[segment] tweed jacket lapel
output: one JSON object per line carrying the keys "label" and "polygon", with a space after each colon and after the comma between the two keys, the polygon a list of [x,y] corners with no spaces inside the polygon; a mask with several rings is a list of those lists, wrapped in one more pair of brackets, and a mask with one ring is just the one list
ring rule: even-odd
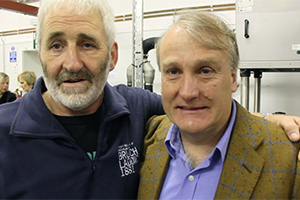
{"label": "tweed jacket lapel", "polygon": [[[148,152],[152,152],[155,154],[147,154],[147,157],[157,157],[156,162],[148,162],[148,164],[147,169],[152,172],[151,173],[149,173],[153,175],[153,181],[151,185],[152,195],[149,199],[159,199],[159,197],[166,173],[169,165],[170,159],[169,153],[165,147],[161,148],[161,144],[164,145],[164,144],[163,140],[162,143],[156,143],[152,146],[150,147]],[[149,188],[145,188],[145,190],[151,189]],[[156,150],[160,149],[159,150],[159,151]]]}
{"label": "tweed jacket lapel", "polygon": [[153,117],[149,121],[146,128],[147,132],[147,135],[145,139],[144,146],[144,153],[145,157],[140,159],[143,161],[144,159],[145,161],[142,165],[139,190],[138,199],[158,199],[159,197],[166,173],[169,165],[170,159],[169,153],[165,147],[164,142],[169,129],[172,123],[170,121],[164,114],[163,116]]}
{"label": "tweed jacket lapel", "polygon": [[248,111],[237,104],[237,117],[229,145],[223,169],[218,186],[215,196],[215,199],[249,199],[260,176],[260,174],[264,165],[264,160],[255,150],[263,141],[263,139],[253,123],[253,119]]}

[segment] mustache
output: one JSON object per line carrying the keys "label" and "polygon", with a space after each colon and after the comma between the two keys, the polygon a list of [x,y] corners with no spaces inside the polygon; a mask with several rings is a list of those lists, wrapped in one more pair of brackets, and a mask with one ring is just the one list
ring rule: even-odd
{"label": "mustache", "polygon": [[64,82],[72,80],[86,80],[92,83],[93,83],[93,78],[90,72],[84,68],[77,72],[71,72],[65,69],[62,70],[55,79],[58,86],[62,84]]}

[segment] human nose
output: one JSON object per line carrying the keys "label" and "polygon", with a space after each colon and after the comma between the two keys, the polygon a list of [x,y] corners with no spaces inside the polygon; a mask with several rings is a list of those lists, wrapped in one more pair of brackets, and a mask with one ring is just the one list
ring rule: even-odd
{"label": "human nose", "polygon": [[181,85],[180,88],[179,94],[185,101],[189,101],[194,99],[198,96],[199,92],[198,87],[198,83],[196,79],[191,76],[184,76],[180,84]]}
{"label": "human nose", "polygon": [[80,52],[78,52],[78,49],[74,46],[69,46],[65,54],[65,59],[63,64],[63,68],[67,69],[70,72],[76,72],[80,71],[80,70],[83,66],[82,61],[80,59]]}

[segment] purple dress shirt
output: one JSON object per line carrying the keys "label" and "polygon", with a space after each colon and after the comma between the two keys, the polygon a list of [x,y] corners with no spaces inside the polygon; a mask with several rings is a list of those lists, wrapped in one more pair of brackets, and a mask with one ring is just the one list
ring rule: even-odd
{"label": "purple dress shirt", "polygon": [[200,165],[193,169],[187,161],[187,157],[184,151],[180,138],[179,129],[176,125],[172,124],[167,135],[165,142],[166,147],[168,150],[171,157],[170,163],[162,189],[160,196],[160,200],[186,200],[199,199],[204,200],[209,199],[213,199],[215,194],[223,166],[229,141],[232,131],[236,116],[236,103],[233,101],[232,111],[229,124],[225,132],[212,152]]}

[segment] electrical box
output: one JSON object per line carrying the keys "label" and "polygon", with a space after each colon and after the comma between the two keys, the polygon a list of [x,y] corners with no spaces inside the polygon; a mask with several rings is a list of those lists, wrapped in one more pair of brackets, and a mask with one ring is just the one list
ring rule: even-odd
{"label": "electrical box", "polygon": [[240,68],[300,68],[300,0],[236,0],[236,31],[240,57]]}

